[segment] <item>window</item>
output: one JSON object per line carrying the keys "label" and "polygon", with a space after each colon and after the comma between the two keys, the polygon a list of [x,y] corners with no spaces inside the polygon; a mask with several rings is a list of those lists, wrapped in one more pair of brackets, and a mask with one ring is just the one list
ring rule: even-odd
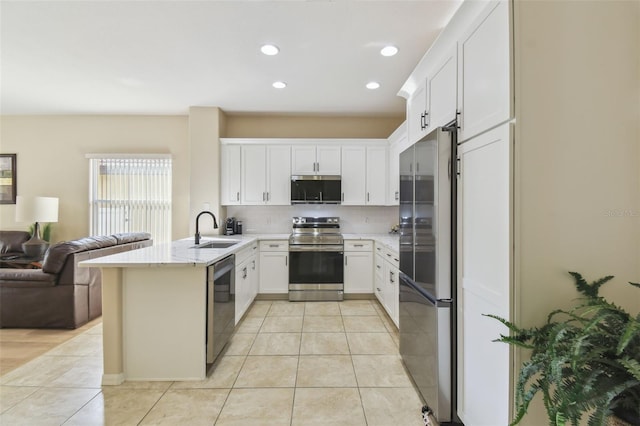
{"label": "window", "polygon": [[171,199],[172,161],[169,155],[116,155],[112,154],[100,155],[93,154],[87,156],[90,160],[90,235],[107,235],[123,232],[149,232],[156,243],[169,242],[171,238],[171,219],[172,203]]}

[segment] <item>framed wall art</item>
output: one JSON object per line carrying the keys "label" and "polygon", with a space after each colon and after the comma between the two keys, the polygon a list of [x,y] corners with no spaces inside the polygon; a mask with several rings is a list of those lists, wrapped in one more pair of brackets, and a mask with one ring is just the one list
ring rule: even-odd
{"label": "framed wall art", "polygon": [[17,187],[16,182],[16,162],[17,154],[0,154],[0,204],[16,204],[16,191]]}

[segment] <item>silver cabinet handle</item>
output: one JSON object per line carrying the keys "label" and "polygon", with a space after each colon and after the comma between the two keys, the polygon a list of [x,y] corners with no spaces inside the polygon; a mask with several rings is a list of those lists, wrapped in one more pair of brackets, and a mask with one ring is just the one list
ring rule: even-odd
{"label": "silver cabinet handle", "polygon": [[266,200],[269,201],[270,199],[270,192],[267,192],[266,195]]}
{"label": "silver cabinet handle", "polygon": [[377,247],[376,250],[381,251],[381,248],[379,247]]}
{"label": "silver cabinet handle", "polygon": [[391,257],[391,254],[387,253],[386,255],[389,257]]}
{"label": "silver cabinet handle", "polygon": [[395,200],[399,200],[399,191],[395,191]]}
{"label": "silver cabinet handle", "polygon": [[361,244],[354,244],[354,247],[362,247],[365,245]]}
{"label": "silver cabinet handle", "polygon": [[379,288],[376,289],[378,290],[376,291],[381,292],[381,289]]}
{"label": "silver cabinet handle", "polygon": [[288,256],[285,256],[285,266],[288,266]]}
{"label": "silver cabinet handle", "polygon": [[237,192],[237,197],[236,201],[239,201],[240,200],[239,196],[239,192]]}
{"label": "silver cabinet handle", "polygon": [[345,265],[348,265],[348,256],[345,256]]}
{"label": "silver cabinet handle", "polygon": [[376,266],[377,269],[381,269],[381,266],[380,265],[376,265]]}
{"label": "silver cabinet handle", "polygon": [[262,199],[263,197],[263,203],[265,200],[265,193],[264,191],[262,195],[263,195]]}
{"label": "silver cabinet handle", "polygon": [[271,248],[275,248],[279,247],[279,244],[269,244],[270,249]]}
{"label": "silver cabinet handle", "polygon": [[243,270],[243,277],[241,278],[246,279],[248,273],[247,272],[247,267],[244,267]]}
{"label": "silver cabinet handle", "polygon": [[392,271],[390,271],[390,283],[394,283],[395,282],[393,278],[394,276],[394,272]]}
{"label": "silver cabinet handle", "polygon": [[370,194],[371,193],[367,192],[367,202],[371,201],[370,200]]}
{"label": "silver cabinet handle", "polygon": [[256,268],[256,261],[254,260],[253,259],[252,264],[253,264],[252,269],[255,270]]}

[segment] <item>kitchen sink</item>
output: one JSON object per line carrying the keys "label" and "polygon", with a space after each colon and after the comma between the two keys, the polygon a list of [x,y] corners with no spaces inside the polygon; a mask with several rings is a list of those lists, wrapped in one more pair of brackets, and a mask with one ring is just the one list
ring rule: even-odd
{"label": "kitchen sink", "polygon": [[241,241],[209,241],[196,245],[192,246],[191,248],[201,249],[206,248],[211,248],[215,249],[228,248],[239,243]]}

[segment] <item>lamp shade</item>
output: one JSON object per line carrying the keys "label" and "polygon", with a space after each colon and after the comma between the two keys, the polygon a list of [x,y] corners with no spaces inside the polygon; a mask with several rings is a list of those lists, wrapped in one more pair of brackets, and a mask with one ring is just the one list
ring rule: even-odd
{"label": "lamp shade", "polygon": [[16,199],[15,222],[27,222],[31,223],[36,222],[58,222],[58,205],[59,199],[55,197],[37,197],[22,196],[18,195]]}

